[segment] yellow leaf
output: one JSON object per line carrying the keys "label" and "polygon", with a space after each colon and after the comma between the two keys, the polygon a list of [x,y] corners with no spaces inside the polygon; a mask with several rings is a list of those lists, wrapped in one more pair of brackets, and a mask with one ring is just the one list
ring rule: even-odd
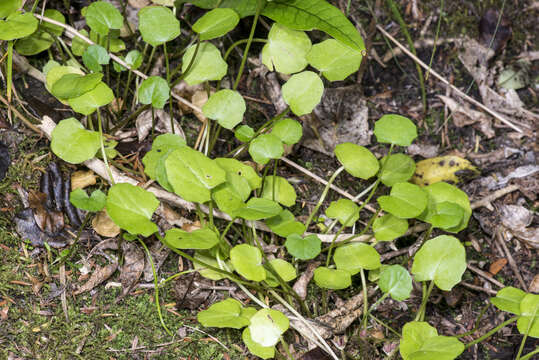
{"label": "yellow leaf", "polygon": [[416,170],[411,180],[414,183],[420,186],[426,186],[438,182],[443,181],[451,183],[458,183],[465,173],[469,175],[470,171],[474,175],[478,175],[480,171],[467,160],[457,156],[443,156],[426,159],[416,163]]}

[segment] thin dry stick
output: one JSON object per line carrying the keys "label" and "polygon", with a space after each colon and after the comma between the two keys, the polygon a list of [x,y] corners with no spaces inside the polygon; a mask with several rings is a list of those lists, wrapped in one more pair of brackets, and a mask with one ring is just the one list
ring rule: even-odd
{"label": "thin dry stick", "polygon": [[471,209],[474,210],[480,207],[485,207],[490,208],[492,207],[491,202],[507,194],[519,189],[520,188],[516,185],[511,185],[504,188],[498,190],[480,200],[476,201],[471,204]]}
{"label": "thin dry stick", "polygon": [[527,291],[527,287],[522,277],[515,261],[506,245],[505,240],[503,237],[501,229],[497,229],[496,232],[496,237],[504,252],[509,264],[516,276],[521,286],[524,291]]}
{"label": "thin dry stick", "polygon": [[497,291],[490,289],[485,288],[478,286],[477,286],[463,281],[459,284],[470,289],[477,291],[481,291],[485,292],[490,295],[497,295]]}
{"label": "thin dry stick", "polygon": [[488,113],[516,131],[523,133],[523,130],[518,127],[498,113],[490,109],[478,101],[469,96],[459,89],[453,85],[447,80],[420,60],[417,56],[414,55],[385,30],[380,25],[376,25],[377,29],[388,38],[396,45],[406,54],[410,57],[428,72],[429,72],[435,77],[446,85],[450,87],[453,91],[464,99],[470,102]]}
{"label": "thin dry stick", "polygon": [[485,279],[491,282],[497,286],[501,288],[505,287],[505,285],[493,278],[491,274],[480,269],[476,267],[471,264],[467,264],[467,268],[472,271],[479,275]]}
{"label": "thin dry stick", "polygon": [[[43,21],[59,26],[63,28],[74,36],[76,36],[83,40],[87,43],[91,45],[95,45],[95,43],[72,27],[68,25],[61,23],[57,21],[38,14],[32,14],[37,18]],[[131,68],[127,63],[117,56],[111,53],[109,53],[110,58],[131,71],[135,74],[143,79],[147,79],[149,77],[141,72],[137,70]],[[189,107],[195,111],[202,112],[201,108],[200,108],[192,103],[171,91],[171,96],[183,104]]]}

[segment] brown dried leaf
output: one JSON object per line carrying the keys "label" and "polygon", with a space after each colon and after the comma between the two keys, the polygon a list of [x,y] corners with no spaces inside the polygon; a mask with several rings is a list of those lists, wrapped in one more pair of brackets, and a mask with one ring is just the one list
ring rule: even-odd
{"label": "brown dried leaf", "polygon": [[95,185],[96,183],[96,175],[90,170],[86,171],[78,171],[74,172],[71,176],[71,190],[74,190],[79,188],[82,189],[86,188],[88,186]]}
{"label": "brown dried leaf", "polygon": [[122,244],[122,250],[124,257],[124,261],[123,265],[120,269],[120,276],[119,278],[122,285],[122,296],[124,296],[133,288],[140,277],[144,268],[144,252],[136,243],[124,241]]}
{"label": "brown dried leaf", "polygon": [[320,265],[320,261],[315,261],[309,263],[305,271],[301,275],[298,279],[293,286],[293,290],[297,293],[299,297],[303,300],[307,297],[307,287],[309,283],[312,279],[314,274],[314,270]]}
{"label": "brown dried leaf", "polygon": [[500,271],[503,269],[503,268],[507,263],[508,262],[506,258],[500,258],[495,261],[490,265],[489,270],[490,274],[495,275]]}
{"label": "brown dried leaf", "polygon": [[106,237],[113,237],[117,236],[120,232],[120,228],[116,225],[108,215],[105,210],[98,212],[92,221],[92,226],[95,231],[100,235]]}
{"label": "brown dried leaf", "polygon": [[197,272],[192,272],[179,277],[174,284],[174,291],[176,299],[176,305],[178,309],[190,309],[192,310],[197,309],[207,300],[211,293],[209,288],[212,284],[212,281],[204,278]]}
{"label": "brown dried leaf", "polygon": [[28,194],[28,199],[30,206],[34,212],[34,217],[37,224],[41,230],[49,234],[55,234],[64,228],[64,220],[63,213],[59,211],[48,211],[44,206],[46,202],[47,196],[46,194],[38,191],[30,190]]}
{"label": "brown dried leaf", "polygon": [[529,287],[529,291],[533,293],[539,293],[539,274],[536,274],[532,280]]}
{"label": "brown dried leaf", "polygon": [[451,111],[453,116],[453,120],[454,124],[458,127],[462,127],[473,124],[479,130],[484,133],[487,138],[491,138],[495,136],[495,133],[491,126],[491,122],[487,116],[481,112],[471,109],[467,104],[461,105],[451,98],[441,95],[437,96],[448,106]]}
{"label": "brown dried leaf", "polygon": [[89,280],[83,285],[73,292],[73,295],[77,295],[87,291],[89,291],[109,278],[116,270],[119,264],[113,263],[102,267],[96,267]]}

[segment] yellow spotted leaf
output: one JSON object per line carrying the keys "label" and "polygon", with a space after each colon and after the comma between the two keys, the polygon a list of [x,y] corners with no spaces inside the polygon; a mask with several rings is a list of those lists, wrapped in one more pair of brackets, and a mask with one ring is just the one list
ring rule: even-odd
{"label": "yellow spotted leaf", "polygon": [[457,156],[443,156],[426,159],[418,162],[417,161],[415,173],[410,181],[420,186],[425,186],[442,181],[456,183],[464,176],[469,176],[471,172],[474,175],[480,174],[479,173],[478,169],[467,160]]}

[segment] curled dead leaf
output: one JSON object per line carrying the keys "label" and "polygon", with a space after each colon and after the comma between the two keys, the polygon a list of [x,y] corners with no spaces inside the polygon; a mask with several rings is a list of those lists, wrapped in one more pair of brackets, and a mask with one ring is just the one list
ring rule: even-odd
{"label": "curled dead leaf", "polygon": [[98,212],[92,221],[92,226],[95,231],[100,235],[106,237],[113,237],[117,236],[120,232],[120,228],[116,225],[108,215],[105,210]]}
{"label": "curled dead leaf", "polygon": [[77,295],[87,291],[91,290],[101,283],[109,278],[116,270],[119,264],[113,263],[102,267],[96,267],[89,280],[72,293],[73,295]]}
{"label": "curled dead leaf", "polygon": [[78,188],[83,189],[86,187],[97,184],[96,183],[96,175],[90,170],[86,171],[78,171],[74,172],[71,176],[71,190],[80,189]]}

